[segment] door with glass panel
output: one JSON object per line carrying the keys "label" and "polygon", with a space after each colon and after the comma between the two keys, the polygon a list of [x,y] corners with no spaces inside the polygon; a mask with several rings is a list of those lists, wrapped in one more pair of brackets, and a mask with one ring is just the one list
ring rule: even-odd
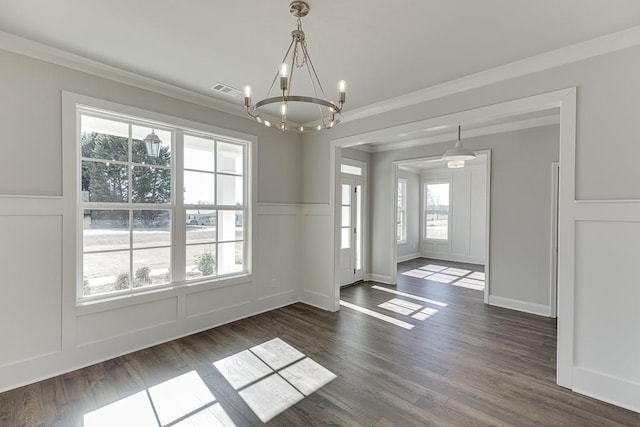
{"label": "door with glass panel", "polygon": [[341,285],[350,284],[363,279],[363,264],[362,260],[363,240],[362,228],[363,220],[363,180],[358,178],[344,177],[343,175],[341,182],[340,248],[340,259]]}

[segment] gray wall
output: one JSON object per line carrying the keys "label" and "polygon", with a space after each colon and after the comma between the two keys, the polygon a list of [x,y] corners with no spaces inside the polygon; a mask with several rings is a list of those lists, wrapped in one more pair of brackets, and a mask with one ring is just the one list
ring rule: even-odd
{"label": "gray wall", "polygon": [[186,102],[34,59],[0,50],[0,85],[3,94],[0,98],[0,115],[4,118],[2,143],[6,154],[0,157],[0,194],[17,195],[40,195],[57,196],[62,195],[61,89],[211,125],[256,135],[259,139],[257,149],[258,177],[257,197],[260,202],[298,203],[302,200],[301,169],[302,149],[299,135],[279,132],[237,116]]}
{"label": "gray wall", "polygon": [[303,156],[304,174],[303,201],[310,203],[329,203],[328,169],[330,140],[391,127],[457,112],[571,87],[578,87],[577,112],[577,144],[576,185],[577,199],[640,199],[640,186],[628,178],[627,171],[636,169],[635,159],[640,158],[640,144],[630,144],[629,135],[633,135],[640,110],[636,95],[640,90],[640,47],[633,47],[611,53],[451,95],[383,114],[344,123],[327,133],[304,134],[304,152]]}

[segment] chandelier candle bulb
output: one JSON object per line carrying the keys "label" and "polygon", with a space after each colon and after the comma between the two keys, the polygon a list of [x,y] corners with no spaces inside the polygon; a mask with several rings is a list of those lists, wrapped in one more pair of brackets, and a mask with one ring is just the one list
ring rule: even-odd
{"label": "chandelier candle bulb", "polygon": [[251,105],[251,90],[250,86],[245,86],[244,91],[244,104],[246,108],[249,108]]}
{"label": "chandelier candle bulb", "polygon": [[280,74],[280,84],[281,90],[286,91],[288,87],[287,67],[286,63],[282,63],[281,65]]}

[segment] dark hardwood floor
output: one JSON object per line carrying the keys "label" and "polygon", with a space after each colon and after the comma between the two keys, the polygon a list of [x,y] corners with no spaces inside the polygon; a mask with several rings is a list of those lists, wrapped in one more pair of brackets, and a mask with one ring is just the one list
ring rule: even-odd
{"label": "dark hardwood floor", "polygon": [[[566,390],[555,384],[556,320],[483,305],[481,291],[399,274],[397,288],[368,282],[342,289],[342,300],[414,326],[407,329],[345,306],[337,313],[330,313],[302,304],[296,304],[111,360],[5,393],[0,394],[0,426],[82,426],[85,414],[188,372],[195,371],[215,396],[220,405],[238,427],[263,424],[212,363],[278,336],[335,374],[337,378],[271,420],[269,425],[421,426],[425,425],[456,426],[496,425],[509,426],[640,426],[640,415]],[[419,305],[404,314],[377,307],[393,298]],[[399,272],[442,261],[419,259],[399,264]],[[446,262],[451,266],[478,271],[478,266]],[[428,316],[421,321],[412,316],[426,307]],[[374,288],[375,286],[423,298],[417,299]]]}

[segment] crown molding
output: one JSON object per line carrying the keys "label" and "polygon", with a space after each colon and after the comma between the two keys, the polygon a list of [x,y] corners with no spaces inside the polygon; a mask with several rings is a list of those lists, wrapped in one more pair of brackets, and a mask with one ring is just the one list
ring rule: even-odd
{"label": "crown molding", "polygon": [[[542,117],[522,120],[496,125],[481,127],[473,129],[465,130],[465,139],[488,135],[508,132],[556,124],[560,122],[560,115],[552,115]],[[453,141],[457,140],[457,132],[452,132],[430,137],[418,138],[404,141],[384,143],[377,145],[364,144],[349,147],[370,153],[374,153],[388,151],[444,142]]]}
{"label": "crown molding", "polygon": [[[403,95],[391,98],[343,113],[341,118],[342,122],[353,121],[395,110],[510,79],[545,70],[631,47],[640,45],[640,25],[628,29],[537,55]],[[119,68],[9,33],[0,30],[0,49],[58,65],[146,90],[251,120],[247,115],[243,106],[222,100],[194,91]]]}
{"label": "crown molding", "polygon": [[341,119],[342,123],[357,120],[425,102],[510,79],[542,71],[635,46],[640,45],[640,25],[628,29],[564,47],[493,68],[403,95],[391,98],[360,108],[344,112]]}
{"label": "crown molding", "polygon": [[54,64],[143,89],[194,104],[214,109],[245,118],[247,113],[242,106],[215,98],[190,90],[135,73],[128,71],[47,45],[24,38],[0,30],[0,49]]}

